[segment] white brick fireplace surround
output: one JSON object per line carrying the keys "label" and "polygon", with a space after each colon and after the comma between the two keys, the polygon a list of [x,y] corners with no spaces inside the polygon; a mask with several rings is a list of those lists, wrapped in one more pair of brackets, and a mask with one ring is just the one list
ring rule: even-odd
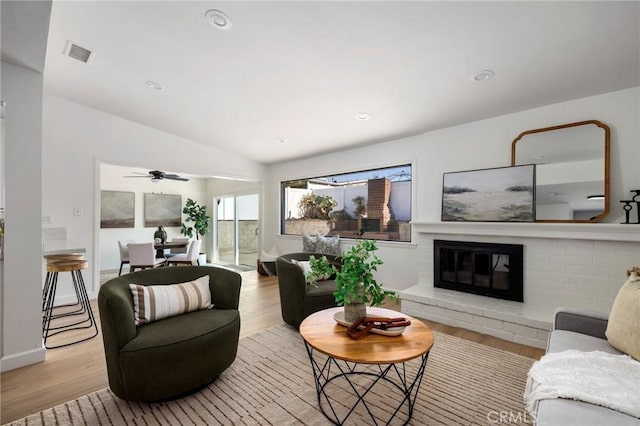
{"label": "white brick fireplace surround", "polygon": [[[540,348],[545,348],[555,309],[560,306],[608,312],[621,285],[626,279],[626,269],[640,264],[640,225],[598,224],[437,222],[433,223],[412,223],[417,236],[418,284],[399,292],[402,302],[402,311],[406,314],[475,331],[511,341]],[[524,245],[524,303],[514,302],[438,288],[434,288],[434,239],[495,243],[520,244]]]}

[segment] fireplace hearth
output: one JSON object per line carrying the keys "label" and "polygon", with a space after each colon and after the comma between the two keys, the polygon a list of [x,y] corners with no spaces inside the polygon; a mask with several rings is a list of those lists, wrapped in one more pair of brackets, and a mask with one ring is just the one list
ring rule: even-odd
{"label": "fireplace hearth", "polygon": [[523,245],[438,240],[434,240],[434,287],[443,288],[519,302],[523,302]]}

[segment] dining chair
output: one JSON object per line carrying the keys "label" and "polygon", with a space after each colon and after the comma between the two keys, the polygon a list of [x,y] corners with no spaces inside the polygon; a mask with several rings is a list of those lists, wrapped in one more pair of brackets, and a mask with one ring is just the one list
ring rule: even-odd
{"label": "dining chair", "polygon": [[128,245],[129,251],[129,257],[130,271],[133,272],[136,268],[141,269],[154,268],[158,266],[162,266],[166,264],[166,258],[156,258],[156,251],[153,243],[149,242],[150,243],[131,243]]}
{"label": "dining chair", "polygon": [[[188,245],[183,247],[172,248],[170,249],[168,257],[171,257],[176,255],[177,254],[186,254],[188,251]],[[174,238],[170,241],[173,242],[178,242],[182,243],[185,242],[189,242],[189,238]]]}
{"label": "dining chair", "polygon": [[120,255],[120,265],[119,272],[118,276],[120,276],[122,272],[123,265],[125,264],[129,264],[129,253],[128,244],[132,243],[135,241],[133,240],[119,240],[118,243]]}
{"label": "dining chair", "polygon": [[190,265],[199,265],[198,258],[202,240],[193,240],[189,246],[188,252],[185,254],[180,254],[173,256],[168,259],[168,263],[171,265],[185,264]]}

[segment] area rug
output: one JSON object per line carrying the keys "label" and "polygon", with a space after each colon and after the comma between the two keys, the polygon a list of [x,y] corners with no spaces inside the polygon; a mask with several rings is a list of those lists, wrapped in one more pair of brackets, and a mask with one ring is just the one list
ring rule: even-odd
{"label": "area rug", "polygon": [[[311,367],[303,341],[296,330],[286,325],[280,325],[240,340],[237,360],[219,378],[203,390],[179,400],[153,404],[130,402],[119,399],[106,388],[14,422],[10,425],[272,425],[326,425],[331,424],[319,410]],[[524,410],[523,393],[528,371],[534,360],[444,334],[435,333],[435,344],[430,353],[410,424],[415,425],[488,425],[506,421],[510,424],[525,424],[531,422]],[[346,423],[355,425],[374,424],[373,420],[356,412]],[[379,407],[372,407],[372,411],[386,410],[384,390],[378,392]],[[409,374],[418,364],[409,363]]]}

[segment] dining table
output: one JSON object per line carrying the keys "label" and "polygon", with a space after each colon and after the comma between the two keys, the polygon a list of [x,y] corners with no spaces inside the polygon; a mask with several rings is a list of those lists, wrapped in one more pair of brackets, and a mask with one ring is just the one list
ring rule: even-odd
{"label": "dining table", "polygon": [[190,243],[190,241],[167,241],[165,242],[154,242],[154,247],[156,250],[156,258],[161,258],[165,257],[164,252],[165,249],[182,248],[187,247]]}

